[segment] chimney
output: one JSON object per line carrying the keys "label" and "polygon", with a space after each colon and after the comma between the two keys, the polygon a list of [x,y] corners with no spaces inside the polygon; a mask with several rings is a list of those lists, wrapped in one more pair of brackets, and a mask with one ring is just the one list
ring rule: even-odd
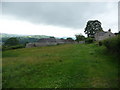
{"label": "chimney", "polygon": [[111,32],[111,29],[107,30],[110,32]]}

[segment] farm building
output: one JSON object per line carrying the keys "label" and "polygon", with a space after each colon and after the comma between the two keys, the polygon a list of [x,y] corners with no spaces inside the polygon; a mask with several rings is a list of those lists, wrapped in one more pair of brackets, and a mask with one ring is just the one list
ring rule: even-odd
{"label": "farm building", "polygon": [[95,35],[95,40],[98,41],[103,40],[107,38],[109,38],[115,36],[111,31],[111,30],[110,28],[107,32],[103,31],[97,32]]}
{"label": "farm building", "polygon": [[55,37],[51,37],[49,38],[43,38],[38,40],[38,42],[32,43],[30,43],[26,44],[26,48],[36,47],[45,46],[55,45],[62,44],[71,43],[75,43],[75,41],[73,40],[59,39],[53,38]]}

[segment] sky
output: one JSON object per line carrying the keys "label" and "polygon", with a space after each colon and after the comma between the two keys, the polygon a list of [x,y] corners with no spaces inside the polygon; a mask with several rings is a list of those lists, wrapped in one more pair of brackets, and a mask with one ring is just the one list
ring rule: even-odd
{"label": "sky", "polygon": [[87,21],[92,20],[98,20],[102,23],[102,27],[104,31],[106,31],[110,28],[114,33],[117,32],[118,32],[118,2],[1,2],[0,5],[0,10],[2,10],[0,13],[0,32],[3,33],[15,34],[42,35],[52,36],[59,37],[75,37],[75,34],[80,34],[80,33],[86,36],[84,32],[85,26],[86,28]]}

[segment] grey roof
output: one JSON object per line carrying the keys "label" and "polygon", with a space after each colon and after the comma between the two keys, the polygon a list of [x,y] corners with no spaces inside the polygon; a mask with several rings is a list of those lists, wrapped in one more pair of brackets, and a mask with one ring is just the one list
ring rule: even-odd
{"label": "grey roof", "polygon": [[98,35],[103,35],[108,32],[101,31],[96,33]]}
{"label": "grey roof", "polygon": [[39,39],[38,42],[56,42],[56,39],[54,38],[41,38],[43,39]]}
{"label": "grey roof", "polygon": [[50,43],[55,42],[53,43],[57,42],[55,43],[64,42],[74,42],[74,40],[70,40],[62,39],[48,38],[43,38],[38,40],[39,43],[43,43],[50,42]]}

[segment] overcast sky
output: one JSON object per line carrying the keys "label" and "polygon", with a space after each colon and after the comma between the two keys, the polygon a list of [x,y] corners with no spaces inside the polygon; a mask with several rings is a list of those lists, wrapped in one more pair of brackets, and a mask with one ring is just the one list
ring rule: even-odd
{"label": "overcast sky", "polygon": [[29,34],[46,35],[58,37],[74,37],[75,34],[82,33],[84,36],[84,29],[87,23],[87,21],[92,20],[99,20],[102,24],[103,29],[106,31],[110,28],[111,28],[112,32],[118,32],[118,3],[116,2],[2,2],[0,6],[1,7],[2,7],[2,15],[0,18],[0,26],[1,24],[0,29],[2,33],[21,34]]}

